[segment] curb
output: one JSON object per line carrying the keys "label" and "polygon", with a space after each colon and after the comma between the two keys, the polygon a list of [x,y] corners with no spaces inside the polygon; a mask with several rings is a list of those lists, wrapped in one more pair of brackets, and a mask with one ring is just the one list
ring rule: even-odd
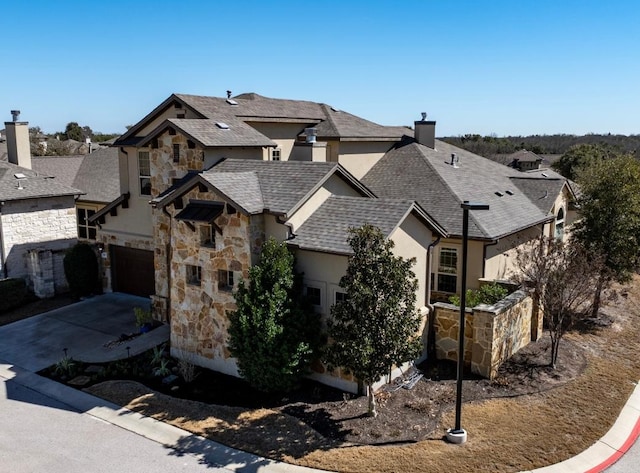
{"label": "curb", "polygon": [[231,472],[244,470],[265,473],[326,473],[325,471],[302,467],[268,459],[223,445],[166,423],[140,414],[94,396],[48,379],[0,360],[0,378],[13,382],[58,401],[80,412],[139,435],[182,453],[194,455],[202,462],[212,467],[223,468]]}
{"label": "curb", "polygon": [[578,455],[556,464],[522,473],[552,473],[571,472],[600,473],[614,464],[631,448],[640,435],[640,383],[633,383],[637,385],[619,415],[615,423],[605,435],[590,447]]}

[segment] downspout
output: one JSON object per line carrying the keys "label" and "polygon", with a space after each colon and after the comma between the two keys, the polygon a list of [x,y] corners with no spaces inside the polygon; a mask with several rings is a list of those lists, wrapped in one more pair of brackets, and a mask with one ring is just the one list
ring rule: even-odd
{"label": "downspout", "polygon": [[171,214],[167,210],[165,205],[162,210],[164,214],[168,216],[169,220],[169,240],[167,244],[166,252],[167,278],[167,311],[166,315],[167,321],[170,325],[171,319],[171,272],[172,248],[172,223],[173,219]]}
{"label": "downspout", "polygon": [[4,206],[4,202],[0,202],[0,263],[2,266],[2,271],[4,279],[8,279],[8,270],[6,264],[4,246],[4,241],[2,223],[2,207]]}
{"label": "downspout", "polygon": [[427,359],[431,358],[435,358],[436,349],[435,328],[435,316],[434,307],[431,303],[431,295],[432,287],[431,280],[433,257],[433,250],[440,242],[442,237],[438,235],[437,239],[430,243],[427,249],[427,287],[426,302],[425,304],[428,309],[428,317],[427,350]]}

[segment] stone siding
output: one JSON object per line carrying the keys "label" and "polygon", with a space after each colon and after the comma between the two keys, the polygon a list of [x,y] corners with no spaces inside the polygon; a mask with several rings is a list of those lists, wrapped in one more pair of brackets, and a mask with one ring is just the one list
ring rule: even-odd
{"label": "stone siding", "polygon": [[[493,306],[482,305],[466,310],[465,324],[465,342],[464,365],[474,373],[491,379],[495,377],[499,366],[506,360],[531,341],[532,305],[531,297],[519,289]],[[459,308],[450,304],[435,303],[434,325],[436,338],[436,357],[457,362],[458,344]]]}
{"label": "stone siding", "polygon": [[[173,180],[181,178],[189,171],[199,171],[203,170],[204,160],[204,152],[202,148],[195,147],[189,148],[189,141],[185,136],[180,134],[170,135],[168,131],[158,137],[158,147],[151,149],[150,156],[151,179],[152,195],[156,196],[167,189],[173,184]],[[173,161],[173,144],[179,145],[180,149],[180,155],[178,163]]]}
{"label": "stone siding", "polygon": [[[42,294],[51,294],[51,285],[56,292],[66,291],[67,285],[61,265],[61,261],[65,250],[77,243],[77,225],[74,196],[57,197],[4,202],[0,217],[7,275],[11,277],[26,278],[29,287],[34,290],[34,281],[43,286],[37,290]],[[38,256],[31,256],[41,251],[43,267],[38,261]]]}
{"label": "stone siding", "polygon": [[[264,240],[264,220],[262,215],[256,216],[246,215],[226,204],[223,213],[215,219],[214,223],[223,233],[215,232],[215,248],[203,245],[201,241],[200,224],[171,219],[160,210],[154,210],[155,225],[156,295],[153,299],[154,310],[160,311],[166,309],[168,313],[155,316],[170,320],[172,351],[183,357],[192,357],[198,364],[237,376],[237,367],[227,347],[228,337],[228,313],[236,309],[233,291],[219,285],[219,270],[233,272],[234,290],[240,280],[246,280],[252,261],[256,261]],[[186,206],[190,199],[220,202],[224,202],[222,196],[195,188],[182,198]],[[189,266],[200,268],[201,279],[199,284],[189,283],[188,278]],[[174,215],[181,211],[170,205],[166,210]]]}

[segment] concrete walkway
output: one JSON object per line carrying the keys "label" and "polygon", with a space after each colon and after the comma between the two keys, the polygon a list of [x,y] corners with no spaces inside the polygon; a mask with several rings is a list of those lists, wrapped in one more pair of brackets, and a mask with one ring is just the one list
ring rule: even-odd
{"label": "concrete walkway", "polygon": [[[104,345],[117,339],[121,334],[135,331],[133,307],[146,307],[148,300],[116,293],[100,296],[0,328],[0,383],[15,385],[38,395],[41,403],[48,408],[62,403],[75,411],[139,435],[162,445],[179,456],[184,455],[197,459],[197,463],[215,471],[266,472],[274,473],[315,472],[319,471],[270,460],[230,448],[175,427],[138,414],[106,401],[39,376],[35,372],[56,362],[63,356],[62,348],[67,348],[69,356],[81,361],[98,362],[126,358],[128,346],[130,355],[134,355],[168,339],[168,327],[158,329],[111,348]],[[623,466],[626,460],[623,456],[632,446],[640,433],[640,386],[637,386],[614,425],[607,434],[586,451],[566,461],[533,471],[537,473],[583,472],[592,473],[604,471],[622,458],[612,471],[624,473],[637,471],[637,463],[630,458],[627,466]],[[56,431],[56,425],[46,424],[50,432]],[[119,471],[120,467],[114,468],[99,471]]]}

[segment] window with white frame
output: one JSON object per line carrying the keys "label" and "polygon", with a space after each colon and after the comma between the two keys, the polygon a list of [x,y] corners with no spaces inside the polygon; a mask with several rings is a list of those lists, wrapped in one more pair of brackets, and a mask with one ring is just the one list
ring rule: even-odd
{"label": "window with white frame", "polygon": [[81,208],[77,208],[77,218],[78,234],[78,238],[83,239],[96,240],[96,223],[91,223],[87,220],[95,214],[95,210],[91,209]]}
{"label": "window with white frame", "polygon": [[140,195],[151,195],[151,186],[150,163],[150,153],[147,151],[138,151],[138,167],[139,173]]}
{"label": "window with white frame", "polygon": [[281,149],[279,148],[275,148],[271,150],[271,160],[274,161],[280,161],[281,159]]}
{"label": "window with white frame", "polygon": [[457,289],[458,255],[458,251],[456,248],[442,247],[439,252],[438,264],[436,268],[435,287],[434,289],[440,292],[455,293]]}
{"label": "window with white frame", "polygon": [[555,222],[555,233],[554,233],[556,240],[561,241],[563,240],[564,230],[564,224],[565,220],[564,209],[560,208],[557,214]]}
{"label": "window with white frame", "polygon": [[347,293],[339,291],[335,291],[334,296],[334,304],[337,304],[338,302],[342,302],[347,300],[348,296]]}
{"label": "window with white frame", "polygon": [[193,265],[186,265],[186,276],[187,284],[200,286],[201,284],[202,276],[201,267]]}

